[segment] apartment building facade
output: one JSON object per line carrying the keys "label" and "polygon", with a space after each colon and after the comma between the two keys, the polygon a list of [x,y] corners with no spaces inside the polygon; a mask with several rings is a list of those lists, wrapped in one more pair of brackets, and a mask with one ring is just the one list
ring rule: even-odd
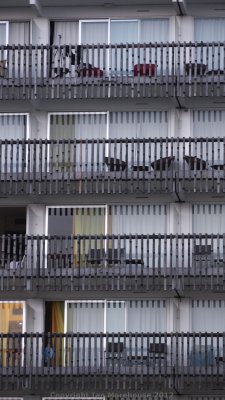
{"label": "apartment building facade", "polygon": [[222,399],[224,395],[225,359],[225,202],[225,144],[224,137],[225,109],[225,5],[221,2],[193,0],[127,1],[97,1],[10,0],[0,8],[0,306],[0,397],[30,399],[61,398],[135,398],[139,396],[144,399]]}

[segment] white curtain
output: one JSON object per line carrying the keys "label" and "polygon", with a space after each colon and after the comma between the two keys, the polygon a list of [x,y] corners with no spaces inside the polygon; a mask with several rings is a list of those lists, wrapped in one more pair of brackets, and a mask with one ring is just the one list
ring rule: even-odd
{"label": "white curtain", "polygon": [[57,139],[55,140],[64,139],[78,139],[78,140],[106,138],[107,122],[107,113],[89,113],[81,113],[79,114],[55,114],[50,116],[50,139]]}
{"label": "white curtain", "polygon": [[[194,21],[194,41],[199,43],[203,41],[204,43],[217,42],[224,42],[225,32],[225,18],[196,18]],[[213,56],[212,48],[209,48],[208,59],[208,66],[207,66],[209,70],[213,69],[217,69],[224,70],[224,53],[223,46],[219,47],[221,48],[216,47],[214,55],[214,64],[213,66],[212,54]],[[207,61],[207,53],[205,48],[202,54],[200,49],[198,49],[198,60],[200,61],[203,55],[203,62],[206,63]],[[193,51],[193,57],[192,62],[194,62],[194,48]]]}
{"label": "white curtain", "polygon": [[[193,233],[205,235],[208,234],[208,235],[215,234],[213,235],[221,234],[225,234],[225,205],[219,204],[201,204],[197,205],[193,205],[192,208],[193,229]],[[206,266],[212,267],[213,260],[223,259],[223,255],[224,251],[223,246],[223,242],[222,237],[220,240],[207,238],[201,240],[197,239],[195,244],[204,246],[206,244],[211,246],[211,253],[207,257],[208,262],[205,263],[205,267]]]}
{"label": "white curtain", "polygon": [[[95,22],[91,21],[81,21],[81,34],[80,43],[84,45],[88,45],[107,44],[108,42],[108,22],[104,21]],[[96,48],[93,51],[90,46],[88,53],[84,48],[83,53],[83,66],[87,64],[91,64],[92,66],[97,67],[101,69],[103,68],[107,69],[107,54],[103,55],[102,48],[99,52]]]}
{"label": "white curtain", "polygon": [[221,234],[225,233],[225,205],[219,204],[200,204],[192,206],[192,215],[193,233],[200,234],[200,233],[205,234]]}
{"label": "white curtain", "polygon": [[127,332],[133,332],[131,333],[140,332],[146,333],[153,332],[166,332],[167,328],[166,307],[165,300],[145,300],[139,301],[134,300],[127,302]]}
{"label": "white curtain", "polygon": [[55,21],[54,24],[54,32],[53,43],[58,46],[59,45],[76,45],[78,42],[78,22],[76,21]]}
{"label": "white curtain", "polygon": [[6,43],[7,37],[7,24],[4,22],[0,22],[0,45],[4,45],[8,44]]}
{"label": "white curtain", "polygon": [[[12,51],[9,51],[8,66],[8,73],[10,77],[13,76],[17,78],[25,79],[28,75],[29,67],[29,50],[25,51],[26,50],[20,49],[21,50],[16,49],[14,55],[14,59]],[[30,45],[30,22],[9,22],[9,45]]]}
{"label": "white curtain", "polygon": [[125,302],[117,301],[107,301],[106,316],[106,332],[110,333],[115,332],[119,332],[121,333],[125,332],[125,308],[126,304]]}
{"label": "white curtain", "polygon": [[[112,233],[116,235],[149,235],[162,233],[162,235],[167,232],[167,207],[164,205],[123,205],[119,206],[112,206]],[[151,267],[153,262],[157,265],[162,265],[163,252],[162,243],[160,244],[156,239],[155,243],[151,238],[148,242],[145,238],[144,240],[132,238],[134,239],[123,239],[120,246],[123,249],[125,258],[130,260],[139,260],[139,265],[141,268],[143,265]],[[153,252],[153,244],[155,244],[158,251],[160,245],[160,253],[159,251]],[[144,263],[141,266],[140,262]]]}
{"label": "white curtain", "polygon": [[3,140],[8,139],[8,140],[12,139],[16,140],[17,139],[25,139],[26,137],[27,125],[27,120],[26,115],[21,114],[16,115],[6,114],[0,114],[0,139]]}
{"label": "white curtain", "polygon": [[[120,21],[111,21],[110,30],[110,43],[114,44],[127,43],[132,44],[145,43],[149,44],[150,43],[154,44],[155,42],[159,43],[168,41],[169,33],[169,19],[150,19],[152,20]],[[127,52],[125,49],[117,53],[117,59],[114,53],[112,55],[112,71],[116,67],[118,72],[122,67],[122,71],[128,70],[131,75],[132,71],[132,63],[137,64],[138,62],[138,52],[136,48],[133,55],[131,47]],[[159,49],[154,49],[150,50],[148,48],[145,52],[142,48],[139,55],[140,57],[140,63],[144,62],[147,64],[152,63],[157,64],[158,69],[161,69],[161,63],[165,64],[165,57],[166,53],[164,49],[162,53]],[[121,55],[123,59],[121,67]],[[163,57],[161,60],[161,53]],[[128,59],[128,66],[127,63],[127,57]]]}
{"label": "white curtain", "polygon": [[133,333],[137,332],[141,333],[156,332],[165,332],[167,325],[167,319],[166,304],[165,300],[132,300],[130,301],[108,301],[74,302],[68,303],[67,310],[67,331],[77,333],[98,333],[102,332],[115,333],[120,333],[129,332]]}
{"label": "white curtain", "polygon": [[67,331],[71,331],[75,333],[97,333],[104,332],[104,314],[105,302],[77,302],[68,304],[68,327]]}
{"label": "white curtain", "polygon": [[81,24],[81,38],[80,42],[85,45],[87,45],[108,43],[108,22],[106,21],[100,21],[96,22],[92,21],[82,21]]}
{"label": "white curtain", "polygon": [[122,205],[118,206],[112,206],[112,232],[117,235],[122,234],[137,234],[141,235],[152,234],[156,234],[160,233],[162,234],[167,232],[167,209],[166,205]]}
{"label": "white curtain", "polygon": [[133,20],[112,20],[110,26],[110,38],[109,40],[111,44],[130,43],[137,43],[138,41],[138,37],[139,29],[138,22],[137,20],[131,21]]}
{"label": "white curtain", "polygon": [[[157,111],[153,112],[146,111],[142,112],[114,112],[110,113],[109,134],[109,139],[145,139],[164,138],[168,137],[168,113],[165,111]],[[120,158],[122,154],[122,159],[128,161],[128,165],[130,166],[132,162],[138,163],[142,164],[144,160],[146,165],[148,164],[150,157],[154,162],[154,160],[166,155],[165,145],[160,146],[160,142],[156,144],[152,143],[150,147],[148,142],[146,143],[133,144],[129,143],[127,148],[125,143],[118,144],[116,148],[117,154],[114,154],[114,144],[112,144],[111,152],[111,156],[116,156],[116,158]]]}
{"label": "white curtain", "polygon": [[[107,113],[97,114],[91,113],[89,114],[73,114],[51,115],[50,120],[50,139],[60,140],[61,139],[94,140],[106,138],[107,126]],[[75,150],[73,145],[65,144],[65,151],[62,153],[62,145],[54,146],[51,150],[54,154],[53,159],[58,161],[57,162],[60,171],[62,167],[68,171],[74,167],[74,161],[78,169],[85,170],[83,169],[93,170],[97,168],[97,162],[101,165],[103,162],[103,145],[95,143],[78,143]],[[64,155],[64,161],[62,158]]]}
{"label": "white curtain", "polygon": [[[150,20],[122,20],[100,21],[82,21],[81,30],[81,43],[85,44],[118,44],[116,45],[130,43],[128,44],[164,42],[168,41],[169,33],[169,19],[152,19]],[[132,56],[132,50],[131,48],[127,51],[124,49],[112,49],[112,52],[110,56],[111,74],[114,75],[116,68],[117,74],[123,73],[124,75],[127,69],[130,75],[132,72],[132,61],[135,65],[138,61],[137,49]],[[140,56],[140,62],[143,63],[144,58],[147,65],[150,61],[155,64],[156,60],[161,64],[160,58],[161,56],[160,50],[152,50],[150,54],[148,49],[144,54],[141,49]],[[103,64],[103,60],[102,53],[99,58],[98,55],[96,50],[91,58],[89,55],[89,63],[94,64],[102,68]],[[163,51],[163,58],[165,58],[165,51]],[[159,64],[159,69],[161,68]]]}
{"label": "white curtain", "polygon": [[[151,43],[154,47],[154,43],[165,43],[170,41],[169,23],[169,19],[159,19],[155,18],[157,19],[145,20],[141,21],[141,32],[140,43]],[[147,50],[145,53],[142,49],[141,54],[141,60],[145,57],[147,65],[151,60],[151,63],[156,64],[157,74],[161,72],[167,72],[171,73],[172,59],[172,49],[169,49],[168,60],[168,65],[166,64],[167,58],[167,53],[166,48],[160,49],[161,48],[155,49],[150,50],[152,51]],[[166,67],[169,69],[166,71]]]}
{"label": "white curtain", "polygon": [[225,111],[219,110],[197,110],[199,111],[194,111],[192,112],[193,118],[193,135],[194,137],[203,138],[209,137],[209,138],[213,137],[215,138],[220,137],[224,137],[225,135],[224,129],[225,123]]}
{"label": "white curtain", "polygon": [[225,300],[192,300],[191,316],[192,318],[192,332],[225,332],[225,317],[224,319],[225,311]]}
{"label": "white curtain", "polygon": [[197,138],[212,138],[216,139],[212,142],[202,142],[202,145],[199,141],[196,148],[195,144],[192,144],[193,153],[201,158],[205,159],[209,164],[209,166],[216,163],[225,163],[224,154],[224,147],[223,142],[217,141],[217,138],[222,138],[225,136],[224,132],[225,120],[225,112],[221,110],[207,110],[203,111],[197,110],[199,111],[193,111],[193,136]]}
{"label": "white curtain", "polygon": [[169,19],[157,18],[149,20],[142,20],[141,23],[141,27],[140,42],[143,43],[153,43],[157,42],[157,43],[170,41],[169,40]]}
{"label": "white curtain", "polygon": [[25,45],[23,44],[29,45],[30,41],[30,23],[28,22],[10,22],[9,25],[9,44],[11,45],[15,44],[16,45]]}
{"label": "white curtain", "polygon": [[167,111],[147,111],[139,112],[133,111],[135,112],[111,112],[110,115],[109,134],[109,138],[138,138],[142,139],[166,137],[168,136],[168,115]]}
{"label": "white curtain", "polygon": [[[26,139],[27,133],[27,120],[26,116],[22,114],[20,115],[0,114],[0,140],[9,140],[13,139],[14,141],[18,139],[23,140],[21,139]],[[7,143],[7,151],[4,144],[2,145],[1,150],[1,156],[2,170],[4,170],[6,166],[8,172],[13,170],[13,172],[17,170],[20,171],[22,167],[22,145],[17,146],[14,142],[14,144]]]}
{"label": "white curtain", "polygon": [[225,18],[195,18],[194,23],[194,40],[200,42],[200,41],[204,41],[204,43],[216,41],[224,42],[225,32]]}

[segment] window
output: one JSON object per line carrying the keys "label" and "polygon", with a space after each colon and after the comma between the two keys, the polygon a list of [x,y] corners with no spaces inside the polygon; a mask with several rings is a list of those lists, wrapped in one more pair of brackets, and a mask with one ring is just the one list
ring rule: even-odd
{"label": "window", "polygon": [[197,204],[192,206],[192,213],[193,233],[200,234],[224,234],[225,230],[225,205],[219,204]]}
{"label": "window", "polygon": [[[23,333],[25,329],[24,322],[25,324],[25,309],[24,302],[16,302],[18,301],[13,302],[9,301],[9,302],[3,301],[5,302],[0,302],[0,312],[1,316],[0,321],[0,331],[3,333],[17,333],[15,334]],[[3,365],[6,366],[17,365],[17,363],[21,363],[21,359],[19,359],[21,353],[22,343],[17,337],[15,339],[9,338],[2,338],[1,345],[3,349]]]}
{"label": "window", "polygon": [[[158,63],[158,69],[162,64],[161,53],[165,59],[165,52],[158,49],[154,49],[155,42],[164,42],[168,41],[169,33],[169,18],[156,18],[148,20],[90,20],[70,21],[51,21],[50,26],[50,44],[61,45],[84,45],[79,56],[77,54],[77,63],[79,67],[83,62],[83,69],[86,65],[100,69],[100,76],[102,76],[104,70],[106,74],[113,76],[116,74],[133,74],[133,64],[142,63],[153,64]],[[59,50],[56,48],[53,54],[53,60],[56,64],[61,63],[61,66],[68,67],[71,73],[75,73],[78,69],[74,62],[68,61],[65,53],[59,54]],[[139,55],[137,48],[133,49],[130,47],[126,49],[120,47],[120,45],[144,43],[149,43],[150,41],[153,45],[151,52],[147,49],[141,49]],[[111,49],[96,48],[94,50],[91,45],[99,45],[97,44],[118,45],[116,49],[113,45]],[[87,51],[86,46],[89,46]]]}
{"label": "window", "polygon": [[219,137],[223,138],[224,136],[225,115],[225,111],[221,110],[197,110],[199,111],[194,111],[192,112],[193,120],[193,136],[199,138],[203,138],[212,137],[216,138]]}
{"label": "window", "polygon": [[138,332],[146,333],[151,332],[165,332],[167,327],[166,308],[166,304],[165,300],[140,300],[118,301],[104,301],[90,301],[68,302],[65,303],[66,309],[66,331],[68,332],[101,333],[99,332],[118,333],[129,332],[133,333]]}
{"label": "window", "polygon": [[162,234],[167,232],[167,205],[114,205],[110,206],[78,206],[70,208],[65,206],[57,207],[47,207],[47,235],[76,235],[113,234],[117,235],[122,234],[146,234],[161,233]]}
{"label": "window", "polygon": [[[225,34],[225,18],[196,18],[194,21],[194,41],[199,43],[201,42],[208,43],[217,42],[221,42],[221,47],[215,46],[213,50],[211,46],[207,51],[206,45],[202,51],[199,46],[197,55],[199,61],[202,60],[203,64],[207,62],[207,66],[208,70],[216,69],[223,70],[224,68],[224,50],[223,45]],[[195,57],[194,50],[193,48],[193,57]]]}
{"label": "window", "polygon": [[[168,41],[169,31],[169,19],[152,19],[150,20],[120,20],[90,21],[80,21],[80,43],[90,45],[95,44],[113,44],[111,45],[130,44],[147,43],[164,42]],[[159,50],[150,54],[148,49],[144,52],[141,48],[139,56],[136,49],[129,48],[125,49],[112,47],[110,55],[108,51],[108,59],[105,65],[103,58],[99,56],[98,49],[95,49],[92,53],[92,58],[86,59],[87,55],[84,54],[84,58],[83,62],[87,62],[92,64],[96,64],[101,68],[110,66],[111,74],[114,75],[114,71],[116,71],[117,75],[121,72],[125,74],[127,70],[130,75],[132,72],[133,64],[136,64],[140,59],[140,63],[147,62],[156,63],[157,58],[161,55]]]}
{"label": "window", "polygon": [[[30,43],[30,25],[28,21],[11,21],[9,22],[0,22],[0,45],[29,45]],[[29,65],[28,60],[29,55],[27,50],[22,49],[15,49],[14,51],[10,50],[1,50],[0,55],[0,61],[5,61],[5,69],[4,74],[0,73],[0,75],[5,76],[17,78],[18,76],[25,77],[28,72]]]}
{"label": "window", "polygon": [[111,301],[101,300],[103,301],[77,301],[73,302],[69,301],[65,303],[65,310],[66,320],[65,331],[76,333],[90,333],[94,336],[87,335],[83,337],[79,336],[79,344],[76,338],[67,340],[68,358],[84,365],[90,365],[102,364],[108,361],[108,352],[112,351],[109,345],[112,340],[111,336],[102,339],[100,335],[95,337],[94,334],[106,333],[110,334],[115,333],[114,344],[119,340],[117,334],[121,333],[120,342],[122,345],[118,358],[132,354],[134,356],[148,354],[149,341],[146,336],[142,337],[133,336],[128,338],[123,336],[124,333],[138,333],[165,332],[167,329],[167,313],[165,300],[141,300]]}
{"label": "window", "polygon": [[[198,140],[197,143],[192,143],[192,150],[193,155],[196,155],[206,161],[209,166],[216,164],[225,164],[223,144],[224,132],[225,116],[225,112],[221,110],[199,110],[192,112],[193,118],[193,134],[194,138],[204,139],[202,140]],[[214,138],[214,141],[207,141],[206,138]],[[217,140],[218,136],[222,140]]]}
{"label": "window", "polygon": [[8,22],[0,21],[0,45],[4,45],[3,46],[7,44],[8,42]]}
{"label": "window", "polygon": [[[136,138],[141,139],[168,137],[168,113],[165,111],[145,111],[141,112],[75,113],[49,114],[49,139],[56,140],[64,139],[69,141],[70,139],[79,141],[75,144],[73,143],[53,145],[49,149],[49,156],[51,159],[50,167],[57,171],[63,171],[90,172],[107,170],[107,165],[105,162],[105,157],[113,157],[118,158],[127,163],[129,168],[132,167],[132,163],[136,163],[139,156],[139,162],[143,162],[144,154],[146,165],[149,161],[149,156],[151,151],[151,157],[155,160],[155,150],[158,158],[171,154],[169,148],[167,155],[165,145],[160,147],[160,143],[149,146],[148,142],[144,143],[126,144],[121,140]],[[118,142],[105,143],[102,139],[116,139]],[[90,142],[95,139],[95,143]]]}
{"label": "window", "polygon": [[52,160],[50,167],[58,171],[62,170],[67,171],[73,171],[75,166],[82,169],[84,168],[88,170],[95,170],[97,166],[97,161],[103,163],[103,151],[99,152],[99,148],[95,145],[80,142],[87,139],[94,140],[106,138],[107,132],[108,118],[107,113],[68,113],[66,114],[50,114],[50,120],[49,137],[51,140],[55,140],[63,139],[68,140],[70,139],[79,141],[75,147],[74,143],[66,143],[64,148],[53,145],[49,150]]}
{"label": "window", "polygon": [[224,319],[225,311],[225,300],[192,300],[191,317],[192,315],[192,332],[225,332],[225,317]]}
{"label": "window", "polygon": [[[167,207],[164,205],[116,205],[112,206],[77,206],[72,208],[64,207],[47,207],[47,225],[46,234],[50,236],[65,236],[65,239],[53,239],[49,242],[47,252],[51,254],[54,259],[66,257],[72,256],[71,264],[74,266],[84,267],[89,266],[104,265],[104,256],[105,252],[109,252],[111,248],[118,250],[118,256],[112,256],[112,262],[116,259],[115,263],[121,263],[124,258],[128,260],[136,260],[140,264],[151,265],[151,258],[154,252],[152,248],[154,242],[150,241],[150,246],[147,241],[136,240],[135,238],[120,239],[118,235],[144,235],[158,233],[162,234],[167,232]],[[116,236],[113,241],[113,246],[111,240],[104,240],[101,235],[112,234]],[[163,251],[159,255],[154,253],[154,259],[157,266],[158,258],[163,257]],[[75,236],[80,236],[80,240],[72,238]],[[99,234],[99,239],[94,237]]]}
{"label": "window", "polygon": [[[27,155],[23,153],[24,149],[22,147],[21,143],[18,145],[16,145],[16,140],[24,140],[28,138],[28,114],[0,114],[0,139],[4,141],[7,139],[8,143],[2,144],[1,149],[1,165],[2,171],[7,172],[22,172],[25,164],[24,159]],[[10,143],[11,139],[14,143]]]}

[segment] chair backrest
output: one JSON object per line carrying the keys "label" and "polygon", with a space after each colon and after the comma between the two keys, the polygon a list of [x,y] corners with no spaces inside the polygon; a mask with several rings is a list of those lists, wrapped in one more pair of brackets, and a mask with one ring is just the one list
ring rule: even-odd
{"label": "chair backrest", "polygon": [[150,349],[149,347],[150,353],[159,354],[165,354],[166,352],[166,344],[164,343],[150,343]]}
{"label": "chair backrest", "polygon": [[108,342],[107,347],[107,351],[110,353],[122,353],[124,349],[124,343],[120,342]]}
{"label": "chair backrest", "polygon": [[212,249],[211,245],[207,245],[201,244],[203,245],[195,245],[193,251],[194,255],[210,255],[212,251]]}
{"label": "chair backrest", "polygon": [[92,263],[101,263],[105,258],[105,251],[102,247],[101,249],[89,249],[88,256],[88,261]]}
{"label": "chair backrest", "polygon": [[106,257],[108,261],[112,263],[113,262],[117,263],[123,261],[125,257],[125,249],[123,248],[119,249],[108,249],[106,252]]}

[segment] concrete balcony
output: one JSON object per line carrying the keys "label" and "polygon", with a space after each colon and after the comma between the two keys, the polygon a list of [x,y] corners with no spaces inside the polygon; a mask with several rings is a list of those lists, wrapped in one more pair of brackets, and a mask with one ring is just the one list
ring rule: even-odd
{"label": "concrete balcony", "polygon": [[102,294],[102,296],[121,291],[132,293],[140,292],[162,296],[171,297],[183,296],[200,291],[208,294],[225,290],[225,254],[224,249],[225,235],[131,235],[68,236],[64,237],[54,236],[2,235],[0,239],[1,246],[0,255],[0,289],[11,296],[15,291],[23,293],[27,297],[31,294],[51,296],[55,292],[61,298],[77,298],[85,292]]}
{"label": "concrete balcony", "polygon": [[36,333],[12,334],[1,334],[0,339],[1,351],[0,374],[1,379],[0,391],[8,394],[14,390],[18,393],[30,393],[38,386],[39,393],[62,392],[67,389],[91,391],[96,390],[104,392],[111,389],[115,391],[128,390],[135,391],[142,390],[166,392],[170,391],[181,394],[199,394],[207,392],[208,394],[223,393],[225,365],[224,340],[224,333],[127,333],[101,333],[75,334],[71,333],[45,334]]}
{"label": "concrete balcony", "polygon": [[225,74],[224,55],[224,43],[177,43],[117,44],[65,46],[36,45],[18,46],[0,46],[0,100],[56,100],[104,99],[123,98],[129,99],[142,98],[171,98],[182,103],[187,98],[212,97],[216,98],[224,96]]}

